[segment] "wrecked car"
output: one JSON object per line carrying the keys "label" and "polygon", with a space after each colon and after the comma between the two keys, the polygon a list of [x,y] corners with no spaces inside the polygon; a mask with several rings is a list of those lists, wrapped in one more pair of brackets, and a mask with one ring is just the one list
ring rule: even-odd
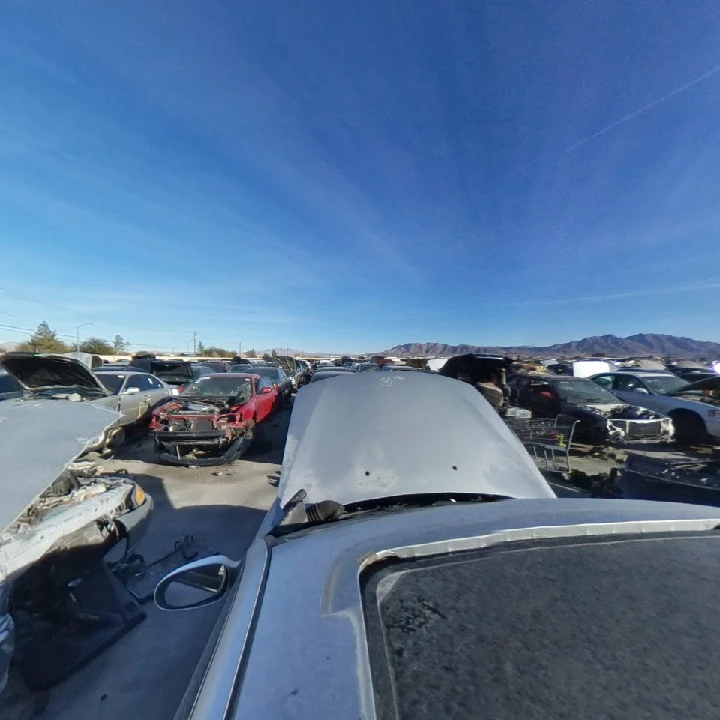
{"label": "wrecked car", "polygon": [[[9,659],[32,689],[46,688],[64,678],[145,617],[130,597],[124,597],[105,566],[104,559],[117,544],[123,556],[128,556],[145,533],[152,512],[152,500],[129,475],[103,475],[92,462],[73,462],[116,418],[118,414],[89,403],[46,403],[7,401],[0,406],[3,499],[0,505],[0,688],[7,677]],[[99,594],[119,601],[85,607],[85,599]]]}
{"label": "wrecked car", "polygon": [[668,415],[673,421],[677,441],[685,443],[713,441],[717,443],[720,439],[720,376],[709,378],[690,384],[667,372],[642,372],[621,371],[614,373],[596,375],[592,378],[594,382],[613,393],[621,400]]}
{"label": "wrecked car", "polygon": [[207,374],[185,387],[179,395],[156,409],[149,424],[154,437],[155,451],[163,461],[176,465],[200,465],[204,466],[224,464],[240,457],[252,443],[259,431],[258,427],[272,412],[278,401],[278,392],[270,379],[247,373]]}
{"label": "wrecked car", "polygon": [[30,353],[8,353],[0,359],[0,365],[17,381],[32,400],[64,400],[88,402],[118,412],[119,418],[108,427],[96,443],[88,450],[97,450],[121,444],[127,428],[146,423],[154,406],[170,395],[170,388],[152,375],[132,369],[98,369],[94,371],[77,359],[56,355],[38,355]]}
{"label": "wrecked car", "polygon": [[[156,587],[155,601],[162,610],[179,611],[225,600],[225,611],[209,636],[203,659],[190,680],[177,717],[199,720],[231,718],[314,720],[318,718],[579,718],[650,717],[715,718],[720,700],[713,663],[703,661],[720,638],[716,615],[717,584],[712,571],[720,556],[714,532],[720,520],[720,509],[663,503],[557,498],[499,417],[472,387],[436,375],[360,373],[343,382],[313,384],[299,393],[291,419],[278,496],[243,561],[218,555],[189,563],[167,575]],[[659,622],[652,609],[664,598],[679,622]]]}
{"label": "wrecked car", "polygon": [[551,375],[516,375],[511,379],[512,399],[517,406],[531,410],[534,418],[552,418],[563,414],[578,421],[575,431],[575,440],[596,445],[633,442],[643,443],[672,441],[674,433],[673,421],[666,416],[638,406],[621,402],[612,394],[588,379],[575,377]]}
{"label": "wrecked car", "polygon": [[129,366],[138,368],[157,377],[165,383],[174,387],[179,391],[186,385],[202,376],[213,373],[212,368],[200,363],[192,363],[182,360],[166,360],[148,356],[137,356],[132,358]]}

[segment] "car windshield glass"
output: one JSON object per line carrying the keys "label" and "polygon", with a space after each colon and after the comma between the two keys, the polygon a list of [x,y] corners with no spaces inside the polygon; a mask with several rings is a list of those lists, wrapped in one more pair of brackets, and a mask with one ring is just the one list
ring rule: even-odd
{"label": "car windshield glass", "polygon": [[643,377],[643,381],[654,393],[663,394],[676,391],[688,385],[689,383],[677,377],[669,375],[667,376]]}
{"label": "car windshield glass", "polygon": [[577,379],[571,380],[555,380],[553,384],[562,400],[574,403],[613,403],[617,404],[620,402],[617,397],[602,388],[592,381],[583,379]]}
{"label": "car windshield glass", "polygon": [[244,371],[274,380],[278,380],[278,369],[273,367],[252,367],[250,368],[245,368]]}
{"label": "car windshield glass", "polygon": [[248,397],[251,395],[251,384],[249,379],[229,376],[225,377],[218,377],[204,376],[189,385],[181,392],[181,396],[202,397],[220,397],[225,398],[242,395]]}
{"label": "car windshield glass", "polygon": [[114,394],[118,393],[125,379],[123,375],[118,375],[110,373],[106,373],[97,373],[96,376],[102,384],[110,393]]}

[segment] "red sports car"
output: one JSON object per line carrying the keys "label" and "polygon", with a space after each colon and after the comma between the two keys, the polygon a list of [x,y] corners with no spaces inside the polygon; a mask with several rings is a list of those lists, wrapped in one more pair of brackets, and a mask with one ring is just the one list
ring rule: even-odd
{"label": "red sports car", "polygon": [[205,375],[185,387],[179,395],[157,408],[152,415],[150,427],[154,434],[155,450],[161,459],[174,465],[217,465],[227,463],[241,456],[252,442],[257,433],[257,426],[270,415],[277,401],[277,391],[268,379],[249,373],[222,373]]}

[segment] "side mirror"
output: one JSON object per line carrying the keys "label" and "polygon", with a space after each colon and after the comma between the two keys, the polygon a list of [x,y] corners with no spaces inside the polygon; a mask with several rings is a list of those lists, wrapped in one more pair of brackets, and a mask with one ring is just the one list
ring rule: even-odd
{"label": "side mirror", "polygon": [[270,394],[273,390],[275,388],[271,387],[265,387],[261,389],[261,394]]}
{"label": "side mirror", "polygon": [[140,393],[140,389],[136,387],[132,387],[125,389],[122,394],[125,395],[131,395]]}
{"label": "side mirror", "polygon": [[155,587],[154,600],[159,609],[171,611],[199,608],[213,603],[219,600],[226,594],[231,578],[242,564],[219,554],[188,563],[168,574]]}
{"label": "side mirror", "polygon": [[649,394],[648,390],[646,388],[642,387],[637,387],[633,389],[635,392],[643,394]]}

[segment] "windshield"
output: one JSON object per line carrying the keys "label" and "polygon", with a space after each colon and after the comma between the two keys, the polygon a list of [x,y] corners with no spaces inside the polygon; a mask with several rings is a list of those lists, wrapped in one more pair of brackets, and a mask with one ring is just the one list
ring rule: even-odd
{"label": "windshield", "polygon": [[117,394],[122,386],[126,376],[121,375],[117,375],[110,373],[97,373],[96,376],[103,386],[112,394]]}
{"label": "windshield", "polygon": [[654,392],[660,394],[664,394],[677,391],[689,385],[689,383],[677,377],[668,375],[669,376],[642,377],[642,381]]}
{"label": "windshield", "polygon": [[226,398],[243,396],[249,398],[252,394],[252,389],[251,382],[248,378],[204,376],[184,388],[180,395],[182,397],[201,397]]}
{"label": "windshield", "polygon": [[248,368],[244,368],[243,372],[247,372],[258,375],[262,377],[270,378],[273,380],[277,380],[279,375],[278,369],[273,367],[254,367]]}
{"label": "windshield", "polygon": [[568,402],[575,403],[619,404],[621,401],[616,396],[602,388],[590,380],[579,379],[569,380],[556,380],[552,383],[561,399]]}

